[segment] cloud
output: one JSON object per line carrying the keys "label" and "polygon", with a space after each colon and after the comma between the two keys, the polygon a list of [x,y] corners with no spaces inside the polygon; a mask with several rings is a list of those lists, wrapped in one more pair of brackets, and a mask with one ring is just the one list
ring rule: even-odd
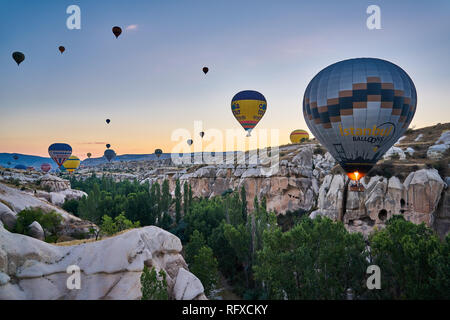
{"label": "cloud", "polygon": [[126,27],[127,32],[129,30],[135,30],[139,27],[138,26],[137,24],[133,24]]}

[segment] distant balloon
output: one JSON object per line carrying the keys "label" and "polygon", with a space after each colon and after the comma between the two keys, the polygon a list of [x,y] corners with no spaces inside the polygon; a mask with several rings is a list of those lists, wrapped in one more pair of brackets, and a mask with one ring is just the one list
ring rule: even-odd
{"label": "distant balloon", "polygon": [[206,74],[207,74],[209,70],[209,68],[207,67],[203,67],[203,69],[202,69],[205,75]]}
{"label": "distant balloon", "polygon": [[90,158],[91,158],[92,154],[91,153],[87,153],[87,157]]}
{"label": "distant balloon", "polygon": [[43,163],[41,166],[41,170],[46,173],[50,171],[52,168],[52,166],[51,165],[47,163]]}
{"label": "distant balloon", "polygon": [[55,162],[60,168],[64,162],[70,157],[72,153],[72,149],[70,145],[63,143],[55,143],[50,146],[48,150],[50,156]]}
{"label": "distant balloon", "polygon": [[163,154],[161,153],[163,153],[161,149],[155,149],[155,152],[154,152],[158,158]]}
{"label": "distant balloon", "polygon": [[106,119],[106,123],[109,124],[111,120],[110,119]]}
{"label": "distant balloon", "polygon": [[299,129],[292,131],[290,135],[290,139],[293,144],[297,144],[298,143],[303,142],[309,139],[309,135],[307,131]]}
{"label": "distant balloon", "polygon": [[21,52],[14,52],[12,55],[13,58],[17,64],[18,65],[25,60],[25,55]]}
{"label": "distant balloon", "polygon": [[63,46],[59,46],[59,48],[58,48],[61,53],[61,54],[65,51],[65,47]]}
{"label": "distant balloon", "polygon": [[233,114],[238,121],[241,125],[247,132],[247,136],[250,136],[251,131],[258,123],[264,115],[266,111],[267,107],[267,103],[265,98],[260,92],[249,90],[238,92],[235,96],[234,96],[231,103],[231,107]]}
{"label": "distant balloon", "polygon": [[413,82],[406,72],[398,66],[385,60],[372,58],[357,58],[338,62],[327,67],[318,73],[311,81],[305,91],[303,102],[303,114],[308,127],[317,139],[327,148],[330,153],[346,172],[350,180],[358,180],[366,175],[383,155],[406,131],[416,111],[417,99],[416,89]]}
{"label": "distant balloon", "polygon": [[17,155],[13,155],[13,159],[16,160],[20,159],[19,158],[19,156]]}
{"label": "distant balloon", "polygon": [[28,168],[24,165],[20,164],[18,165],[17,165],[13,168],[20,170],[25,170]]}
{"label": "distant balloon", "polygon": [[112,31],[116,38],[118,38],[122,32],[122,29],[120,27],[116,26],[112,28]]}
{"label": "distant balloon", "polygon": [[70,173],[73,173],[75,170],[79,168],[81,162],[79,158],[75,156],[70,156],[64,163],[63,165],[66,170]]}
{"label": "distant balloon", "polygon": [[112,146],[110,144],[106,144],[106,148],[108,149]]}
{"label": "distant balloon", "polygon": [[205,132],[201,131],[203,132],[199,132],[201,133],[199,134],[201,138],[203,138],[205,134]]}
{"label": "distant balloon", "polygon": [[189,146],[193,144],[193,140],[192,139],[188,139],[187,142],[187,143]]}
{"label": "distant balloon", "polygon": [[8,165],[11,165],[11,162],[7,162]]}
{"label": "distant balloon", "polygon": [[107,149],[106,151],[105,149],[104,155],[106,159],[107,159],[109,163],[110,162],[116,157],[116,155],[115,151],[111,149]]}

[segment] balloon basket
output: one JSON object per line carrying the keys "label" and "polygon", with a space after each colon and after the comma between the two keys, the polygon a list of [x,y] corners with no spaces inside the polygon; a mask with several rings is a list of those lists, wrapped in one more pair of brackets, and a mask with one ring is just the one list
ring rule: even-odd
{"label": "balloon basket", "polygon": [[357,183],[353,183],[349,185],[349,190],[353,192],[364,192],[365,190],[364,186],[359,182],[355,182]]}

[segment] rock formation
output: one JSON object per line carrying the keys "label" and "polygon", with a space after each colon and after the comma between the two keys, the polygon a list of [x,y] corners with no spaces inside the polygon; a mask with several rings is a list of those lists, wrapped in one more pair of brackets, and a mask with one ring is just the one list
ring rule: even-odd
{"label": "rock formation", "polygon": [[[10,233],[0,225],[0,300],[9,299],[85,299],[89,300],[98,299],[117,299],[124,300],[141,298],[141,290],[140,277],[144,266],[155,267],[157,271],[164,270],[167,275],[168,289],[169,296],[174,299],[205,299],[203,292],[203,286],[195,276],[189,272],[186,264],[181,254],[182,246],[180,240],[170,233],[153,226],[131,230],[117,236],[100,241],[71,246],[55,246],[24,235]],[[80,289],[68,289],[67,282],[72,273],[67,273],[68,266],[79,266],[81,280]]]}

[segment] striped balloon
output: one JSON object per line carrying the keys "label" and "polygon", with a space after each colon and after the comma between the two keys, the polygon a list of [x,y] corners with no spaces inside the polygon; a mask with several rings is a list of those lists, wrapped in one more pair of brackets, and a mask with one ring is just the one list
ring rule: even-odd
{"label": "striped balloon", "polygon": [[309,135],[307,131],[299,129],[298,129],[291,132],[290,137],[290,139],[293,144],[297,144],[298,143],[303,142],[309,139]]}
{"label": "striped balloon", "polygon": [[247,132],[247,136],[250,136],[251,131],[258,123],[264,115],[266,111],[267,107],[267,103],[265,98],[260,92],[249,90],[238,92],[235,96],[234,96],[231,103],[231,107],[233,114],[238,121],[241,125]]}
{"label": "striped balloon", "polygon": [[392,63],[384,60],[371,58],[357,58],[339,62],[329,66],[318,73],[311,81],[305,91],[303,103],[303,112],[306,123],[313,134],[328,150],[347,173],[352,180],[358,180],[370,170],[382,156],[404,133],[408,127],[416,111],[417,97],[416,90],[412,80],[404,70]]}
{"label": "striped balloon", "polygon": [[63,164],[64,168],[70,173],[72,173],[77,169],[79,168],[81,162],[79,158],[75,156],[70,156]]}
{"label": "striped balloon", "polygon": [[63,143],[55,143],[50,146],[48,150],[50,156],[55,162],[60,168],[64,162],[70,157],[72,153],[72,149],[70,145]]}
{"label": "striped balloon", "polygon": [[107,149],[106,151],[105,149],[104,155],[106,159],[107,159],[109,163],[110,162],[116,157],[116,155],[115,151],[111,149]]}
{"label": "striped balloon", "polygon": [[41,166],[41,170],[46,173],[50,171],[52,167],[49,163],[43,163]]}

